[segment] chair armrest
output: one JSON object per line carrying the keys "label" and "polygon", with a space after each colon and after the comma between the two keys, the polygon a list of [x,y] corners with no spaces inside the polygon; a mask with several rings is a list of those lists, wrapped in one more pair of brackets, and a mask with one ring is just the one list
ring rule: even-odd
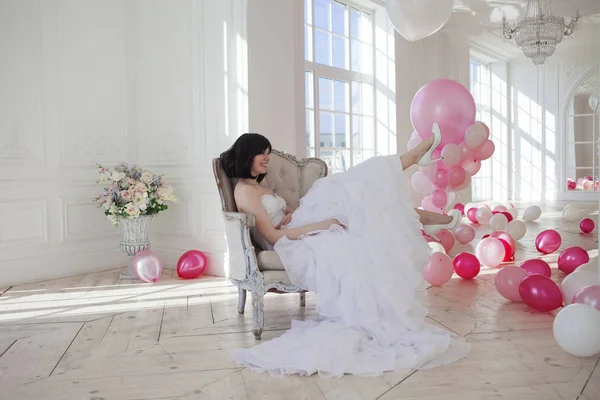
{"label": "chair armrest", "polygon": [[232,279],[242,280],[246,279],[258,269],[258,265],[254,247],[252,243],[250,229],[255,226],[255,216],[249,213],[229,212],[223,212],[229,255],[229,278]]}

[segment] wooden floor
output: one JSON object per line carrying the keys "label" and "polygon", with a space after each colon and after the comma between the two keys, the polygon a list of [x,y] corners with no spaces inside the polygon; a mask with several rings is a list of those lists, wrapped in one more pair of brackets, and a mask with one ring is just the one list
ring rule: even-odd
{"label": "wooden floor", "polygon": [[[119,271],[115,270],[0,289],[0,400],[53,399],[219,399],[272,399],[345,400],[364,399],[506,399],[515,400],[538,399],[600,399],[600,356],[578,359],[563,352],[554,341],[551,327],[555,313],[537,313],[524,305],[507,302],[495,290],[493,281],[496,270],[485,270],[475,279],[467,282],[455,277],[445,287],[428,289],[423,301],[430,309],[430,320],[465,337],[473,345],[469,357],[454,364],[431,370],[390,373],[374,378],[345,377],[340,379],[321,379],[316,376],[275,378],[236,367],[228,352],[232,348],[255,345],[251,330],[251,301],[242,317],[236,311],[237,291],[225,279],[209,277],[188,281],[178,279],[171,270],[166,270],[159,284],[123,284],[118,281]],[[518,243],[517,261],[539,256],[533,244],[536,234],[544,228],[557,228],[563,237],[563,247],[581,245],[597,256],[597,231],[592,235],[579,235],[577,223],[563,223],[560,219],[560,207],[546,207],[540,222],[528,224],[528,235]],[[267,295],[264,340],[281,335],[294,319],[316,318],[313,296],[307,295],[306,308],[300,308],[298,295]],[[553,266],[553,277],[559,281],[564,276]],[[481,226],[477,238],[489,231]],[[546,258],[555,262],[558,253]],[[468,250],[465,245],[453,252]]]}

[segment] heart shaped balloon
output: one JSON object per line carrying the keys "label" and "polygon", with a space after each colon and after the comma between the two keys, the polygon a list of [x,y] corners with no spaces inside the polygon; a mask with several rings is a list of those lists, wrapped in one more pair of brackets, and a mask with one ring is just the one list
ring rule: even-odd
{"label": "heart shaped balloon", "polygon": [[386,8],[390,20],[399,34],[409,41],[416,41],[429,36],[435,33],[443,27],[450,17],[453,9],[454,0],[386,0]]}

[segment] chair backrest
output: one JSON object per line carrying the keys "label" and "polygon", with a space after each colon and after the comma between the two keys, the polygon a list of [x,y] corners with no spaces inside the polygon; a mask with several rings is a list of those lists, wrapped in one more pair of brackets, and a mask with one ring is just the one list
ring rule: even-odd
{"label": "chair backrest", "polygon": [[[300,200],[308,191],[315,181],[327,175],[327,164],[322,160],[315,158],[310,158],[299,160],[293,156],[273,149],[265,178],[261,183],[264,187],[272,189],[277,195],[283,197],[291,208],[297,208]],[[213,161],[213,170],[216,182],[220,195],[223,211],[228,212],[239,212],[234,197],[234,190],[237,180],[229,178],[225,173],[217,157]],[[264,251],[264,246],[260,246]]]}

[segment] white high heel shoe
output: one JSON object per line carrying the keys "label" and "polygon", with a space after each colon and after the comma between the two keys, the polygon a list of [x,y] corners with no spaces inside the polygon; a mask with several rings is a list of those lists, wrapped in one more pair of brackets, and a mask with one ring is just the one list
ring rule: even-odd
{"label": "white high heel shoe", "polygon": [[441,240],[437,237],[436,233],[441,230],[450,230],[457,226],[461,219],[462,215],[460,211],[456,210],[453,210],[448,213],[453,218],[451,222],[447,224],[425,225],[423,227],[423,231],[428,235],[439,242]]}
{"label": "white high heel shoe", "polygon": [[420,166],[425,167],[429,165],[442,159],[443,158],[431,159],[431,156],[434,150],[438,147],[442,140],[441,133],[438,123],[434,123],[432,128],[432,132],[434,137],[434,142],[425,154],[421,158],[416,164]]}

